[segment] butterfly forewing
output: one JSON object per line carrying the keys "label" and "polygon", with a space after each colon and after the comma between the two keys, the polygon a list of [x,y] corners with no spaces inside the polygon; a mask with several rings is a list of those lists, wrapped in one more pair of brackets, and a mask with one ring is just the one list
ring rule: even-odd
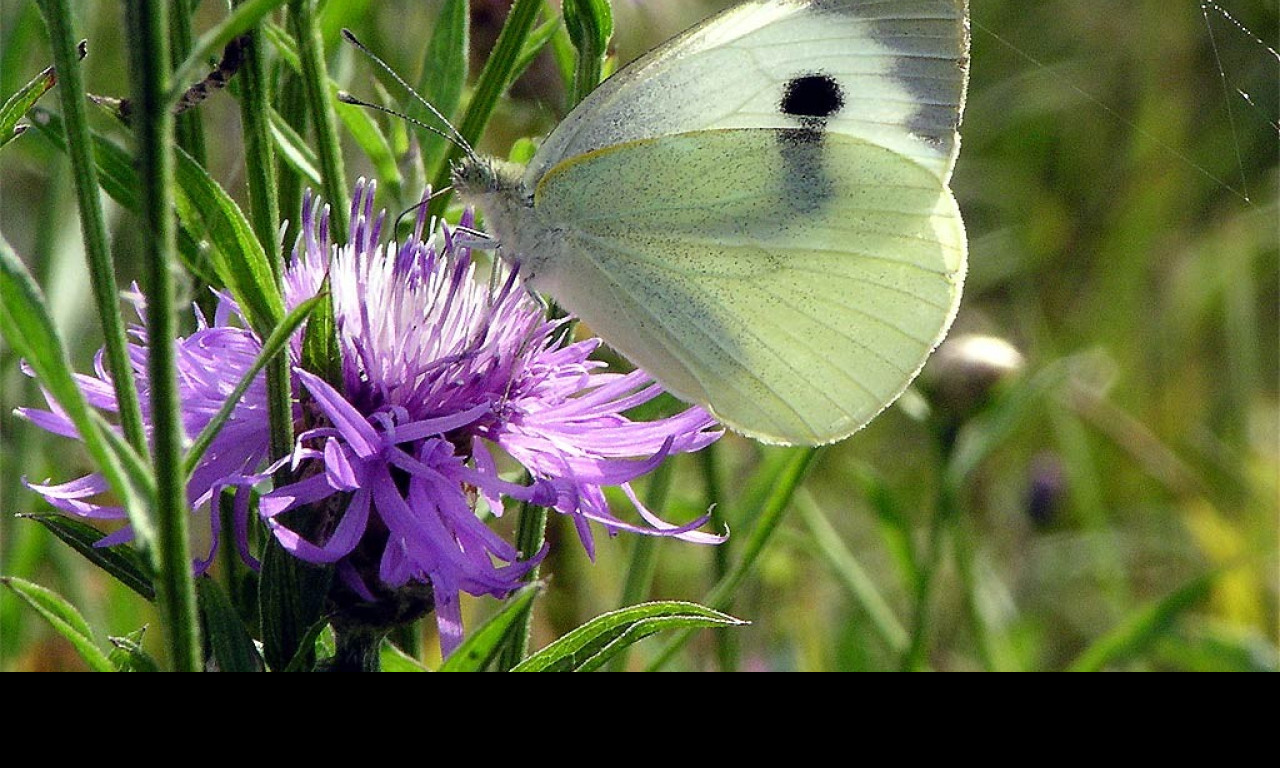
{"label": "butterfly forewing", "polygon": [[[956,133],[966,85],[968,38],[966,4],[963,0],[757,0],[741,4],[672,40],[610,78],[557,127],[531,163],[525,178],[531,187],[556,164],[571,157],[634,140],[715,128],[772,128],[811,127],[863,138],[916,160],[946,182],[954,164],[958,142]],[[827,78],[838,91],[838,107],[815,117],[803,102],[786,110],[788,90],[814,76]]]}

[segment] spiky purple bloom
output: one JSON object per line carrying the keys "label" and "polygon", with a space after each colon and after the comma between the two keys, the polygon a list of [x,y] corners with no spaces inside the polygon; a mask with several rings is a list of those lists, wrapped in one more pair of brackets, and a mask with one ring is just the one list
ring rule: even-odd
{"label": "spiky purple bloom", "polygon": [[[353,233],[344,246],[329,241],[327,214],[309,201],[304,205],[301,236],[286,275],[286,303],[292,307],[316,294],[328,276],[343,363],[340,387],[295,366],[299,436],[290,460],[296,482],[262,493],[258,511],[284,548],[308,562],[335,564],[347,590],[368,602],[414,582],[430,585],[446,654],[462,639],[459,594],[507,596],[545,553],[519,553],[477,514],[478,499],[493,516],[502,516],[511,500],[547,506],[572,517],[586,551],[594,556],[591,521],[611,532],[625,530],[715,544],[721,537],[697,531],[707,518],[680,527],[663,521],[639,502],[629,484],[674,453],[700,450],[722,434],[713,419],[699,407],[648,423],[629,420],[623,413],[658,396],[662,389],[641,371],[618,375],[591,358],[600,340],[566,342],[564,321],[549,321],[512,272],[498,271],[487,281],[478,280],[469,249],[445,227],[436,242],[424,242],[425,214],[420,214],[413,234],[402,244],[379,244],[384,217],[373,213],[373,186],[359,186],[352,204]],[[250,490],[265,487],[277,462],[269,465],[265,383],[259,379],[236,410],[187,485],[192,509],[208,508],[216,548],[222,489],[234,489],[236,542],[245,558]],[[222,296],[212,325],[197,315],[198,332],[177,342],[187,435],[194,435],[208,422],[261,348],[253,333],[230,323],[240,311]],[[59,509],[87,517],[122,519],[124,511],[92,502],[106,487],[99,475],[90,475],[62,485],[30,485]],[[80,377],[81,384],[94,407],[116,410],[110,380],[99,361],[96,377]],[[22,414],[49,431],[76,437],[69,420],[52,405],[50,411],[23,409]],[[643,523],[628,523],[612,513],[603,494],[606,486],[621,486]],[[495,447],[527,469],[533,480],[528,486],[500,477]],[[146,330],[134,327],[133,363],[145,394]],[[308,521],[307,535],[290,527],[299,513]],[[112,544],[130,539],[127,526],[107,539]],[[294,339],[293,360],[300,357],[300,339]],[[195,565],[205,569],[214,554]]]}

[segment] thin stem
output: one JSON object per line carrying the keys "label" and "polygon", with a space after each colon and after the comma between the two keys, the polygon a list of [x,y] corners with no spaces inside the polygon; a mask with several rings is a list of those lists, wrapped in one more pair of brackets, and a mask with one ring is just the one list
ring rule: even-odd
{"label": "thin stem", "polygon": [[[763,504],[740,558],[731,571],[715,585],[703,602],[705,606],[721,611],[731,600],[737,589],[752,572],[761,554],[772,538],[790,505],[791,498],[822,450],[821,446],[793,449],[788,456]],[[666,645],[649,667],[650,671],[661,669],[691,638],[695,631],[687,630],[681,632]]]}
{"label": "thin stem", "polygon": [[[714,530],[723,531],[728,530],[728,522],[725,515],[723,484],[718,460],[720,452],[718,441],[699,453],[702,463],[707,507],[711,510],[711,523]],[[717,660],[721,671],[737,670],[739,658],[737,633],[727,632],[716,632],[714,636]],[[732,541],[726,541],[715,548],[713,555],[713,572],[717,582],[723,580],[729,573],[733,548]]]}
{"label": "thin stem", "polygon": [[[269,259],[277,290],[283,291],[284,258],[281,244],[278,240],[280,215],[275,174],[275,162],[269,122],[271,107],[263,44],[262,25],[258,24],[246,33],[248,38],[243,47],[243,64],[241,70],[241,122],[244,129],[246,163],[249,191],[251,224]],[[290,366],[287,354],[281,353],[267,365],[268,410],[271,438],[271,455],[277,457],[287,454],[292,448],[294,439]]]}
{"label": "thin stem", "polygon": [[[656,569],[659,536],[634,536],[630,561],[620,600],[619,607],[627,607],[645,601],[650,593]],[[647,488],[644,503],[650,510],[660,511],[666,504],[674,473],[674,461],[668,458],[653,472]],[[625,648],[609,663],[611,671],[622,671],[626,669],[629,652]]]}
{"label": "thin stem", "polygon": [[938,507],[931,521],[925,559],[920,570],[916,591],[910,640],[901,662],[901,671],[920,671],[926,667],[927,641],[930,626],[930,607],[934,582],[943,560],[946,536],[950,531],[957,511],[956,496],[949,484],[944,483],[939,493]]}
{"label": "thin stem", "polygon": [[[501,96],[511,84],[512,75],[525,42],[533,28],[542,7],[542,0],[515,0],[494,47],[476,84],[472,98],[458,130],[468,144],[473,146],[479,141]],[[451,165],[462,156],[462,150],[454,146],[433,185],[433,189],[443,189],[451,184]],[[435,197],[430,206],[430,213],[434,215],[443,211],[450,196],[446,194]]]}
{"label": "thin stem", "polygon": [[148,358],[158,533],[158,596],[170,653],[170,663],[175,671],[196,671],[201,667],[195,597],[187,532],[188,507],[182,468],[182,429],[175,354],[174,270],[176,263],[176,232],[173,218],[174,198],[174,118],[165,100],[170,77],[167,5],[163,0],[131,0],[126,4],[136,120],[134,124],[143,224],[142,232],[147,276],[147,319],[150,342]]}
{"label": "thin stem", "polygon": [[331,232],[344,237],[348,231],[347,210],[348,192],[334,113],[329,98],[329,80],[325,66],[323,45],[316,17],[314,0],[291,0],[289,5],[291,30],[297,42],[307,103],[312,116],[316,137],[316,149],[321,168],[324,193],[330,205]]}
{"label": "thin stem", "polygon": [[[546,508],[525,502],[521,506],[518,520],[516,541],[517,549],[524,558],[532,557],[542,549],[547,525],[548,513]],[[532,618],[531,610],[525,620],[512,629],[512,636],[500,654],[497,663],[497,668],[502,671],[507,671],[513,668],[523,660],[527,654]],[[530,582],[537,580],[539,569],[534,567],[526,576],[525,581]],[[527,472],[523,483],[528,484],[530,479]]]}
{"label": "thin stem", "polygon": [[97,171],[92,152],[92,142],[87,120],[84,82],[79,66],[78,49],[69,24],[73,17],[67,0],[39,0],[39,7],[45,19],[57,74],[69,155],[73,172],[82,231],[92,287],[103,333],[107,364],[111,373],[123,432],[130,445],[140,453],[146,453],[147,445],[140,403],[135,383],[135,374],[129,360],[124,322],[119,307],[119,295],[100,196]]}
{"label": "thin stem", "polygon": [[[175,0],[170,22],[172,44],[171,59],[174,67],[181,65],[190,53],[193,47],[191,17],[193,9],[193,0]],[[178,145],[190,155],[203,167],[207,165],[207,155],[204,129],[200,110],[189,110],[177,117],[176,130]]]}
{"label": "thin stem", "polygon": [[[297,172],[281,159],[277,164],[277,195],[280,209],[288,226],[281,241],[284,249],[288,249],[298,236],[302,194],[302,180]],[[306,135],[306,96],[300,77],[284,66],[279,74],[276,99],[279,113],[290,126],[300,135]]]}

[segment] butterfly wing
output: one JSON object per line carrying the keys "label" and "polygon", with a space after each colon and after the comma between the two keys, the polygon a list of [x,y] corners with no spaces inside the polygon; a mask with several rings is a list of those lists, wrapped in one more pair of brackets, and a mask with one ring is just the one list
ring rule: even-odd
{"label": "butterfly wing", "polygon": [[789,87],[819,74],[837,84],[841,98],[840,109],[822,118],[823,130],[862,138],[916,160],[945,183],[949,180],[958,148],[957,132],[967,77],[968,33],[966,0],[753,0],[742,3],[664,44],[608,79],[558,125],[527,169],[525,180],[529,189],[562,160],[631,141],[716,128],[792,128],[805,126],[804,104],[785,109]]}
{"label": "butterfly wing", "polygon": [[857,430],[901,393],[948,328],[957,308],[965,265],[965,234],[953,196],[932,170],[895,151],[860,138],[808,129],[712,129],[629,142],[594,151],[556,165],[537,186],[533,207],[543,227],[558,234],[559,250],[539,275],[537,287],[550,293],[616,348],[682,398],[705,405],[731,428],[769,443],[816,444],[838,440]]}

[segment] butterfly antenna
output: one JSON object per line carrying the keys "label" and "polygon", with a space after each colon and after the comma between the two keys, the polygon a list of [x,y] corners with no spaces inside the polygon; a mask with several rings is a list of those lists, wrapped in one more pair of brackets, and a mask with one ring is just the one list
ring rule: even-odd
{"label": "butterfly antenna", "polygon": [[427,124],[406,114],[387,107],[366,101],[344,91],[339,91],[337,97],[340,102],[370,109],[390,115],[437,135],[460,148],[469,155],[474,155],[473,151],[464,142],[460,142],[455,136]]}
{"label": "butterfly antenna", "polygon": [[[469,143],[445,116],[429,101],[423,97],[375,53],[357,39],[350,29],[342,28],[343,37],[398,83],[403,88],[448,128],[452,136],[447,135],[418,121],[403,115],[398,115],[409,121],[447,139],[459,147],[470,157],[476,159],[477,155]],[[381,110],[393,114],[400,114],[386,109]]]}

